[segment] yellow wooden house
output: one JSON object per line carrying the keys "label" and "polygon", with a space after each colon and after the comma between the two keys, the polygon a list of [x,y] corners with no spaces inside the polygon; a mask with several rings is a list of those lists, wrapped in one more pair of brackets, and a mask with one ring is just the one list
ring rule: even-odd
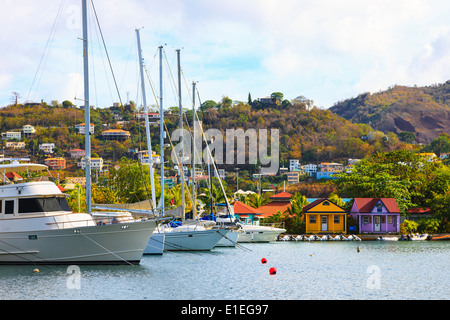
{"label": "yellow wooden house", "polygon": [[347,216],[348,214],[346,210],[326,198],[320,198],[311,203],[303,208],[303,212],[306,226],[306,233],[338,233],[347,234]]}

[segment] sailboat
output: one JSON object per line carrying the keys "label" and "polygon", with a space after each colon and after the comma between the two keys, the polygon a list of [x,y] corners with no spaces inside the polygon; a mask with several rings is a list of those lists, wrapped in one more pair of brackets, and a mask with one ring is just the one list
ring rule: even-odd
{"label": "sailboat", "polygon": [[[10,182],[6,177],[6,173],[32,172],[46,170],[47,166],[29,163],[29,159],[2,159],[7,164],[0,164],[0,173],[3,177],[0,187],[0,264],[139,264],[150,237],[156,226],[156,220],[139,221],[134,219],[121,224],[97,224],[91,212],[90,131],[86,125],[86,189],[87,213],[73,213],[68,205],[65,195],[61,191],[53,182],[27,182],[15,184]],[[87,0],[82,0],[83,20],[85,107],[85,123],[90,123],[88,55],[87,8]]]}
{"label": "sailboat", "polygon": [[[181,212],[182,221],[181,225],[173,223],[165,224],[158,227],[155,231],[155,235],[160,234],[165,234],[164,249],[170,251],[208,251],[213,249],[220,240],[228,234],[230,230],[225,228],[218,228],[214,229],[207,225],[201,223],[195,219],[187,222],[185,215],[185,184],[183,163],[184,159],[184,149],[182,146],[181,158],[177,160],[181,178],[182,199]],[[180,54],[180,50],[177,50],[178,70],[179,103],[180,115],[180,129],[183,129],[183,117],[181,93],[181,77]],[[164,126],[162,100],[162,47],[160,47],[160,81],[161,96],[160,98],[161,118],[160,125]],[[161,214],[164,215],[164,195],[162,192],[161,203]],[[164,190],[164,172],[162,169],[161,174],[162,190]],[[162,148],[161,153],[161,166],[163,169],[164,157],[164,151]],[[161,129],[161,141],[160,145],[164,146],[163,133],[163,129]],[[192,206],[194,213],[196,204],[193,196]],[[183,147],[184,142],[182,137],[180,142]]]}

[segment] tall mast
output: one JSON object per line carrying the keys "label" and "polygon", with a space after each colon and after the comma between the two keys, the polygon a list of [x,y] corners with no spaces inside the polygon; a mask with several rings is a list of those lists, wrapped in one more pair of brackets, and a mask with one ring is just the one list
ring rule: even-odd
{"label": "tall mast", "polygon": [[183,222],[185,219],[185,199],[184,172],[183,168],[184,156],[184,150],[183,117],[182,105],[181,82],[181,68],[180,53],[180,49],[176,50],[177,54],[178,66],[178,76],[179,98],[180,124],[180,128],[181,134],[180,138],[181,150],[180,173],[181,177],[182,205],[182,214]]}
{"label": "tall mast", "polygon": [[140,66],[141,84],[142,90],[143,100],[145,115],[146,133],[148,153],[149,160],[150,176],[151,181],[152,201],[152,209],[155,210],[156,206],[156,200],[154,180],[153,165],[153,160],[151,143],[150,130],[148,112],[148,108],[147,104],[145,88],[144,73],[144,61],[142,57],[141,43],[140,38],[140,34],[139,29],[136,29]]}
{"label": "tall mast", "polygon": [[84,105],[85,113],[85,153],[86,187],[86,199],[87,213],[91,213],[92,210],[91,205],[91,157],[90,134],[90,112],[89,89],[89,72],[88,49],[88,37],[87,0],[82,0],[83,28],[83,46],[84,68],[84,95],[85,107]]}
{"label": "tall mast", "polygon": [[196,163],[196,156],[195,158],[196,150],[196,117],[195,98],[196,84],[197,83],[193,82],[193,129],[192,150],[192,202],[192,206],[193,218],[195,218],[197,213],[196,210],[196,173],[195,169]]}
{"label": "tall mast", "polygon": [[161,176],[161,216],[165,215],[164,214],[164,189],[165,185],[164,161],[164,132],[165,134],[164,127],[164,120],[163,97],[163,75],[162,58],[163,54],[162,53],[163,47],[161,46],[159,47],[160,59],[160,154]]}

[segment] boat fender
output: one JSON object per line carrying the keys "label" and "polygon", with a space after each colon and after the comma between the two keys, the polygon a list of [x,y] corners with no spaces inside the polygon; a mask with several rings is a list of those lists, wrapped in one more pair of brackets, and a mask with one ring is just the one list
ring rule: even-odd
{"label": "boat fender", "polygon": [[272,267],[269,269],[269,270],[270,275],[275,275],[277,272],[276,268]]}
{"label": "boat fender", "polygon": [[37,269],[37,268],[33,270],[33,273],[39,273],[40,272],[39,269]]}
{"label": "boat fender", "polygon": [[360,247],[357,247],[357,252],[360,252]]}
{"label": "boat fender", "polygon": [[261,261],[262,264],[266,264],[267,263],[267,259],[266,258],[262,258]]}

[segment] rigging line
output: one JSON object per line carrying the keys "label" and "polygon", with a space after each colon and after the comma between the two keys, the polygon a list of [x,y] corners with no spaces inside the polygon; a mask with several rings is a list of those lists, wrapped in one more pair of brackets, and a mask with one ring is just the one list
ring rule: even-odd
{"label": "rigging line", "polygon": [[[97,44],[99,48],[99,51],[101,59],[103,65],[103,69],[105,73],[105,77],[107,84],[111,100],[114,100],[110,84],[110,80],[108,76],[107,69],[105,65],[105,61],[103,53],[103,51],[100,44],[98,31],[97,28],[91,26],[95,26],[95,20],[89,24],[89,32],[93,35],[92,28],[94,28],[96,37],[97,37]],[[94,78],[94,83],[95,91],[94,89],[96,100],[96,106],[99,107],[98,98],[98,91],[96,83],[96,78],[95,63],[92,64],[92,68],[93,70],[92,75]],[[95,61],[94,58],[94,50],[91,50],[91,61]],[[94,49],[94,47],[92,44],[92,49]],[[93,18],[91,17],[91,19],[95,19]]]}
{"label": "rigging line", "polygon": [[[20,254],[7,251],[8,250],[0,249],[2,251],[20,258],[26,261],[30,262],[30,264],[38,265],[39,263],[27,258],[20,256]],[[20,250],[25,252],[26,251],[20,248],[15,246],[14,246],[2,240],[0,240],[0,242],[5,244],[15,249]],[[39,256],[33,253],[29,253],[29,254],[38,258],[42,260],[43,261],[50,263],[50,261],[42,258]],[[46,266],[48,269],[52,269],[50,267]]]}
{"label": "rigging line", "polygon": [[204,134],[203,128],[199,128],[202,132],[202,136],[205,142],[206,142],[206,146],[209,159],[208,164],[209,164],[211,160],[213,166],[214,172],[215,172],[218,179],[219,183],[220,186],[226,202],[227,207],[227,211],[228,209],[230,216],[231,214],[230,207],[228,199],[226,195],[225,189],[224,189],[221,178],[220,178],[216,164],[211,152],[208,142],[206,139],[205,132]]}
{"label": "rigging line", "polygon": [[91,0],[91,2],[93,9],[94,13],[97,23],[100,33],[104,47],[107,57],[112,74],[116,88],[119,98],[119,102],[123,105],[116,79],[112,66],[108,51],[106,47],[106,45],[101,27],[99,21],[97,13],[94,5],[93,0]]}
{"label": "rigging line", "polygon": [[[133,39],[131,44],[130,47],[128,57],[126,61],[125,68],[120,85],[122,88],[125,77],[126,74],[128,69],[128,66],[132,52],[134,51],[135,40]],[[128,104],[128,101],[127,102]]]}
{"label": "rigging line", "polygon": [[87,238],[88,240],[92,241],[92,242],[108,252],[109,253],[115,256],[126,263],[133,266],[133,264],[119,256],[113,252],[112,252],[98,243],[82,232],[80,234]]}
{"label": "rigging line", "polygon": [[164,56],[166,61],[167,69],[169,70],[168,75],[169,73],[169,77],[172,81],[171,83],[169,80],[169,82],[171,85],[172,90],[175,97],[174,100],[178,102],[179,101],[178,92],[177,86],[171,70],[169,62],[166,54],[164,50]]}
{"label": "rigging line", "polygon": [[[37,77],[41,68],[42,62],[44,65],[42,69],[43,70],[45,67],[48,56],[48,51],[49,47],[51,48],[53,42],[55,30],[57,26],[61,16],[62,10],[65,0],[62,0],[56,16],[54,22],[52,26],[51,31],[47,40],[45,48],[40,60],[39,64],[34,77],[30,88],[27,97],[27,101],[28,101]],[[41,80],[43,71],[42,71],[39,77],[38,83],[36,89],[36,91],[39,86],[40,80]]]}

